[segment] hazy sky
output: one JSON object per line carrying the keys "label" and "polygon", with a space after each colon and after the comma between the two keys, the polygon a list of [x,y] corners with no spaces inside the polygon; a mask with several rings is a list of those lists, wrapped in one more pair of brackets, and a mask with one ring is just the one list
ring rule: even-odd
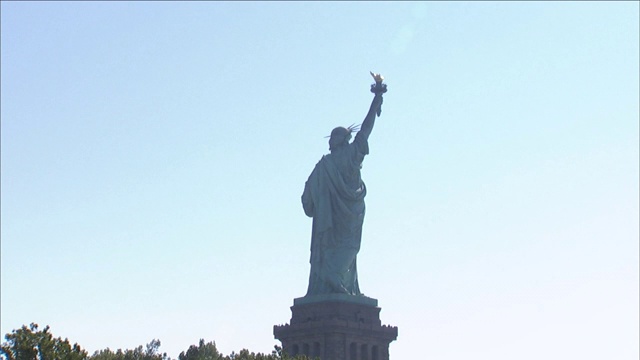
{"label": "hazy sky", "polygon": [[639,356],[639,2],[1,2],[1,335],[32,322],[51,326],[53,334],[79,343],[88,350],[130,348],[160,338],[161,350],[174,357],[202,338],[216,343],[225,355],[243,348],[269,353],[276,343],[271,327],[288,322],[293,299],[304,295],[308,282],[311,220],[305,216],[299,198],[314,164],[329,150],[326,137],[334,127],[361,123],[372,99],[370,70],[384,74],[389,90],[372,134],[362,173],[368,189],[363,241],[358,263],[361,291],[379,300],[382,323],[399,326],[398,340],[390,344],[391,359],[423,358],[441,360],[485,359],[500,360],[637,360]]}

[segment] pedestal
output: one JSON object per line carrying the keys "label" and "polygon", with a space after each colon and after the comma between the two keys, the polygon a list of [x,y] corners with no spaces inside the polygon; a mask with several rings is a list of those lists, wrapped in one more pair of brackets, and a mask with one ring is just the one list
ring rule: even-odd
{"label": "pedestal", "polygon": [[307,297],[294,299],[294,304],[291,308],[292,316],[289,324],[274,326],[274,337],[281,341],[284,351],[290,355],[304,354],[313,357],[318,357],[322,360],[389,360],[389,343],[397,338],[397,327],[382,325],[379,316],[381,308],[377,306],[377,300],[363,296],[357,296],[337,294]]}

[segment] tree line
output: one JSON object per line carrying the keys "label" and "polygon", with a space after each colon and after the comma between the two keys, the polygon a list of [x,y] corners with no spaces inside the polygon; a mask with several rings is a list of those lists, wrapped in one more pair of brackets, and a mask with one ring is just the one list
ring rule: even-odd
{"label": "tree line", "polygon": [[172,359],[165,353],[158,351],[161,344],[160,340],[154,339],[143,347],[142,345],[132,349],[119,349],[115,351],[108,348],[96,351],[91,355],[77,343],[71,344],[67,338],[63,339],[59,337],[55,338],[50,331],[49,325],[40,330],[38,324],[32,323],[28,326],[23,325],[20,329],[16,329],[5,335],[5,340],[0,347],[0,359],[5,360],[308,360],[309,358],[303,355],[292,357],[283,352],[277,344],[271,354],[253,353],[246,349],[226,355],[221,354],[216,347],[215,342],[206,342],[201,338],[198,345],[191,345],[187,350],[180,353],[177,359]]}

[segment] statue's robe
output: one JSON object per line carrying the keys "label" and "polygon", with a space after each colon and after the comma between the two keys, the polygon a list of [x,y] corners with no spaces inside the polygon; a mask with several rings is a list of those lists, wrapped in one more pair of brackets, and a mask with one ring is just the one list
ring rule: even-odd
{"label": "statue's robe", "polygon": [[321,158],[307,180],[302,197],[302,203],[306,215],[313,218],[311,249],[311,269],[307,296],[334,293],[361,295],[358,283],[356,259],[360,247],[365,208],[366,187],[360,176],[363,158],[369,153],[367,138],[357,136],[352,143],[334,150]]}

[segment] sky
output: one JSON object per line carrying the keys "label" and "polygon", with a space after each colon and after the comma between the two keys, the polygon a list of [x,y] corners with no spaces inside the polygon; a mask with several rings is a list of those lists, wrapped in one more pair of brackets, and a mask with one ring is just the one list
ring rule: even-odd
{"label": "sky", "polygon": [[305,216],[300,201],[305,182],[318,159],[328,152],[327,136],[333,128],[362,122],[372,99],[369,70],[383,74],[389,90],[369,141],[370,153],[363,162],[362,176],[368,188],[367,210],[358,262],[360,289],[379,302],[382,323],[398,327],[398,339],[390,344],[390,358],[526,360],[540,359],[635,360],[639,358],[639,47],[639,2],[1,2],[1,334],[33,322],[50,326],[53,334],[79,344],[88,351],[136,347],[160,338],[162,351],[174,358],[202,339],[215,342],[224,355],[242,349],[270,353],[274,345],[273,326],[289,322],[294,298],[304,296],[308,280],[311,219]]}

